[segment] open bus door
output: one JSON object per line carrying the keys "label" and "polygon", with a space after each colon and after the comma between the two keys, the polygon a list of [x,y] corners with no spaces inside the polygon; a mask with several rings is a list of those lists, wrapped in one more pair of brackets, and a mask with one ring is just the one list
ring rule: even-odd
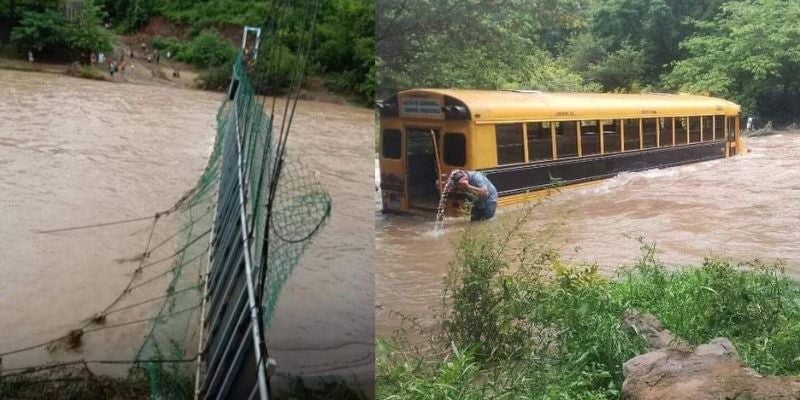
{"label": "open bus door", "polygon": [[[409,207],[430,210],[436,210],[439,202],[439,194],[436,188],[436,182],[439,172],[438,157],[435,150],[440,147],[440,128],[422,127],[408,127],[405,129],[406,135],[406,144],[405,165],[408,200]],[[431,131],[436,138],[437,145],[435,147]]]}

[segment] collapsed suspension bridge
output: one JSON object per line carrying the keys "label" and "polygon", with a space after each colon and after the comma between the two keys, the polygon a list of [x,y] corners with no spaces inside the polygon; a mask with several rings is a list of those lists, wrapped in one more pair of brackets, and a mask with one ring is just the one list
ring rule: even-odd
{"label": "collapsed suspension bridge", "polygon": [[[133,391],[145,392],[153,399],[226,398],[270,398],[270,375],[276,364],[269,356],[264,334],[270,323],[282,287],[313,237],[323,228],[331,213],[331,200],[312,172],[286,156],[286,146],[305,66],[297,64],[283,109],[280,127],[273,130],[276,100],[267,108],[265,98],[256,97],[249,77],[246,57],[240,54],[234,63],[229,91],[217,115],[217,137],[208,165],[195,187],[172,207],[151,216],[40,232],[47,234],[148,222],[142,253],[117,260],[123,264],[135,265],[123,290],[104,307],[60,336],[12,349],[0,349],[0,397],[45,382],[64,382],[95,379],[90,364],[129,364]],[[68,352],[84,345],[89,337],[125,327],[149,324],[143,344],[130,359],[81,359],[31,366],[3,368],[1,359],[33,351]],[[311,25],[298,52],[306,52],[303,63],[310,47],[318,3],[314,3],[303,26]],[[169,279],[165,293],[143,298],[137,293]],[[155,308],[155,314],[141,316],[143,307]],[[273,46],[265,46],[266,56],[274,56]],[[168,219],[180,220],[179,227],[166,223]],[[277,27],[274,19],[269,26],[273,34]]]}

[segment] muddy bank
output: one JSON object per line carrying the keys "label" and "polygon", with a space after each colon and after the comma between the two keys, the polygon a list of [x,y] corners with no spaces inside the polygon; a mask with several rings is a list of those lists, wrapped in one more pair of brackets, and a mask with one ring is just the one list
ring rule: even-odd
{"label": "muddy bank", "polygon": [[[0,70],[57,74],[73,77],[117,83],[122,83],[151,86],[169,87],[207,91],[213,93],[222,93],[218,91],[200,89],[197,80],[200,72],[192,69],[184,64],[180,64],[179,77],[172,76],[174,71],[173,66],[167,63],[149,63],[144,59],[134,59],[132,70],[129,63],[125,72],[117,73],[113,78],[105,68],[94,68],[95,73],[91,76],[83,76],[78,70],[81,66],[65,63],[59,64],[38,62],[30,63],[28,61],[0,56]],[[343,105],[351,105],[356,107],[363,108],[363,100],[330,92],[326,89],[322,78],[309,77],[305,86],[298,95],[300,100],[329,103]]]}

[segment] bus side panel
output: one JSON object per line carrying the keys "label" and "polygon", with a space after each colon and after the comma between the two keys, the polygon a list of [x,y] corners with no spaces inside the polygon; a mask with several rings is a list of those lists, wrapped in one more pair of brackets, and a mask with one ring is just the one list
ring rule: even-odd
{"label": "bus side panel", "polygon": [[398,159],[384,158],[382,152],[383,133],[385,129],[398,129],[401,133],[401,149],[405,149],[405,133],[400,119],[394,118],[382,118],[380,123],[379,140],[379,170],[380,186],[382,201],[382,208],[384,212],[389,212],[406,211],[409,209],[406,186],[405,167],[405,151],[401,151],[402,156]]}
{"label": "bus side panel", "polygon": [[479,125],[473,125],[472,135],[468,136],[471,140],[468,146],[469,151],[467,163],[467,169],[475,170],[485,168],[495,167],[498,164],[496,151],[497,147],[495,133],[495,129],[493,124],[481,124]]}

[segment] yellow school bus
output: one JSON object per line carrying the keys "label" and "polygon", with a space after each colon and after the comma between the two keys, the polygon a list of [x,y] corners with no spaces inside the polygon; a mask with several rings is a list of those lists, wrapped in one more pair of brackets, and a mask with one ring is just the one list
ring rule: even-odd
{"label": "yellow school bus", "polygon": [[[379,166],[382,207],[385,212],[406,212],[436,209],[439,200],[436,179],[456,168],[482,171],[498,189],[498,205],[523,201],[559,182],[564,185],[578,184],[611,177],[621,172],[672,166],[732,156],[744,152],[740,135],[740,106],[726,100],[705,96],[652,93],[647,94],[548,93],[536,91],[504,91],[416,89],[402,92],[377,104],[380,120]],[[448,209],[458,209],[464,199],[453,195]]]}

